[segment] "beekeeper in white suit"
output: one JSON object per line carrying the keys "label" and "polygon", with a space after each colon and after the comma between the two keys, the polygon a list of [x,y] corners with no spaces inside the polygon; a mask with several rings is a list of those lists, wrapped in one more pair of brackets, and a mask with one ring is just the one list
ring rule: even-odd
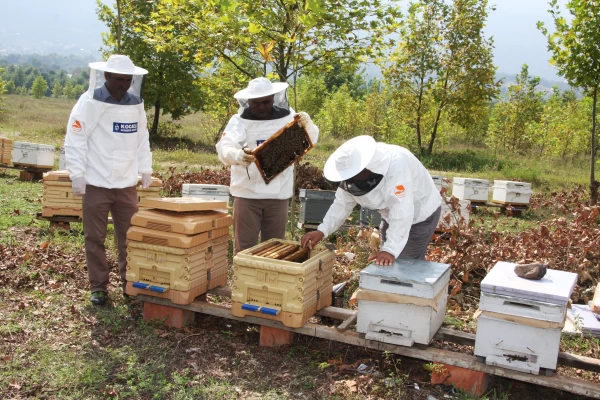
{"label": "beekeeper in white suit", "polygon": [[383,143],[376,143],[371,136],[359,136],[348,141],[338,148],[328,159],[324,168],[325,178],[331,181],[340,182],[334,202],[316,231],[305,234],[301,241],[302,246],[311,248],[322,239],[337,230],[351,213],[357,203],[366,208],[379,211],[382,217],[381,230],[382,248],[370,256],[369,261],[375,260],[376,265],[391,265],[396,258],[424,259],[428,245],[433,235],[441,214],[441,196],[427,170],[411,152],[402,147]]}
{"label": "beekeeper in white suit", "polygon": [[[231,166],[231,175],[230,192],[234,199],[233,213],[234,249],[236,253],[257,244],[260,232],[261,242],[273,238],[284,238],[288,214],[288,202],[293,194],[293,164],[266,185],[254,161],[254,156],[248,153],[265,141],[294,118],[295,112],[289,106],[286,95],[287,83],[281,82],[273,82],[263,77],[250,80],[247,88],[237,92],[234,96],[240,106],[239,113],[231,117],[216,147],[219,158],[224,164]],[[313,143],[317,143],[319,131],[307,113],[300,112],[299,125],[304,126]]]}
{"label": "beekeeper in white suit", "polygon": [[89,275],[92,304],[99,305],[106,303],[109,278],[109,270],[104,243],[107,229],[109,210],[112,216],[118,250],[118,263],[124,294],[126,270],[126,233],[130,226],[131,217],[137,210],[137,192],[138,174],[141,174],[143,188],[149,187],[152,180],[152,155],[150,150],[146,116],[141,95],[143,80],[146,70],[135,66],[128,56],[113,55],[105,62],[90,63],[90,83],[88,91],[81,96],[72,111],[69,119],[65,141],[65,159],[72,183],[72,189],[75,196],[83,196],[83,220],[87,269]]}

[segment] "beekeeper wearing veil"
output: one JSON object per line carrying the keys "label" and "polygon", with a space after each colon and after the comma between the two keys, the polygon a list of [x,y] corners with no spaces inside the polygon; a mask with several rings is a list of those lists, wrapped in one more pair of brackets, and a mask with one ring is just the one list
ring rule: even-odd
{"label": "beekeeper wearing veil", "polygon": [[65,141],[65,158],[74,196],[82,196],[86,261],[91,288],[91,302],[97,306],[106,303],[109,280],[109,268],[106,256],[105,242],[109,211],[112,216],[118,250],[118,264],[124,292],[126,271],[126,233],[130,225],[131,218],[137,210],[137,193],[138,173],[142,178],[143,189],[149,187],[152,180],[152,155],[150,150],[146,116],[142,99],[143,79],[148,70],[137,67],[126,55],[113,55],[105,62],[90,63],[90,88],[79,98],[70,115]]}
{"label": "beekeeper wearing veil", "polygon": [[[284,238],[288,214],[288,203],[293,194],[293,164],[266,185],[254,161],[254,156],[248,153],[268,139],[289,122],[294,119],[295,113],[289,106],[286,94],[288,84],[284,82],[271,82],[268,78],[261,77],[250,81],[247,88],[237,92],[234,96],[240,106],[238,113],[231,117],[216,147],[219,158],[225,165],[231,166],[231,175],[230,192],[234,199],[233,211],[234,249],[236,253],[256,245],[260,232],[261,242],[273,238]],[[316,144],[320,130],[315,126],[307,113],[301,111],[298,123],[305,128],[312,142]]]}

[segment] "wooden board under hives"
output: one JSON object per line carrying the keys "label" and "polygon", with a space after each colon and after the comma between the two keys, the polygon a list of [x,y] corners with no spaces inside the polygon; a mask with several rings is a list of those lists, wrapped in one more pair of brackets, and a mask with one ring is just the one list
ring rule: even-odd
{"label": "wooden board under hives", "polygon": [[255,149],[251,153],[257,158],[255,162],[264,180],[267,184],[300,158],[310,150],[314,146],[305,128],[298,125],[299,116],[296,117]]}

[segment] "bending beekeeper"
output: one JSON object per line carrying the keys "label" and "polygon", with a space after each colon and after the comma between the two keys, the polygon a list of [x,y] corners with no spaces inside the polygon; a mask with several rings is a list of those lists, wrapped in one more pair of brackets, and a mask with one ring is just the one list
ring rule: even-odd
{"label": "bending beekeeper", "polygon": [[[234,197],[233,213],[234,247],[236,253],[256,245],[260,232],[261,242],[273,238],[284,238],[287,221],[289,200],[293,194],[293,184],[294,168],[293,164],[266,185],[254,161],[254,156],[249,153],[283,127],[294,118],[295,112],[289,106],[286,94],[288,84],[283,82],[272,82],[266,78],[257,78],[250,81],[247,88],[237,92],[234,96],[240,106],[238,113],[231,117],[216,147],[219,158],[224,164],[231,166],[230,194]],[[307,113],[301,111],[299,122],[306,130],[313,143],[317,143],[319,131]]]}
{"label": "bending beekeeper", "polygon": [[128,56],[121,55],[111,55],[107,62],[90,63],[90,83],[88,91],[81,96],[72,111],[68,123],[65,144],[65,158],[74,196],[83,196],[83,219],[86,259],[91,291],[91,302],[97,306],[106,303],[109,280],[109,268],[106,256],[105,242],[109,211],[112,216],[118,252],[118,263],[124,295],[126,272],[126,233],[130,226],[131,217],[138,210],[136,184],[141,173],[143,188],[148,188],[152,181],[152,155],[150,150],[146,116],[141,95],[143,80],[146,70],[135,66]]}
{"label": "bending beekeeper", "polygon": [[329,181],[340,182],[334,202],[316,231],[305,234],[301,241],[302,246],[311,248],[322,239],[336,231],[351,213],[357,203],[368,209],[378,210],[382,217],[380,229],[382,244],[381,249],[370,256],[369,261],[374,260],[377,265],[390,266],[396,258],[424,259],[428,245],[433,235],[441,214],[441,197],[429,173],[416,157],[408,150],[399,146],[377,143],[371,136],[359,136],[348,141],[338,148],[328,159],[324,168],[324,175]]}

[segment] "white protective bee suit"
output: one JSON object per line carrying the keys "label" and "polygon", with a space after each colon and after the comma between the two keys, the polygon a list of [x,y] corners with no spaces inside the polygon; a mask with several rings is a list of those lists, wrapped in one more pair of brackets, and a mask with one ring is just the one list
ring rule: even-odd
{"label": "white protective bee suit", "polygon": [[127,264],[126,235],[133,214],[138,211],[136,187],[139,173],[142,177],[142,187],[149,187],[152,180],[152,162],[146,116],[141,98],[141,91],[146,70],[135,66],[126,55],[112,55],[107,62],[90,63],[90,83],[88,91],[80,96],[70,115],[65,140],[65,159],[72,183],[73,195],[82,196],[82,212],[85,241],[86,261],[92,295],[91,300],[94,305],[103,305],[107,297],[110,270],[106,258],[105,241],[109,212],[112,216],[118,250],[118,264],[124,292]]}
{"label": "white protective bee suit", "polygon": [[[380,249],[398,258],[407,243],[412,226],[430,218],[441,207],[441,197],[429,173],[415,156],[408,150],[399,146],[376,142],[370,136],[359,136],[345,143],[328,159],[324,169],[325,177],[333,181],[342,181],[355,175],[357,171],[365,169],[384,176],[380,182],[369,192],[356,197],[340,187],[336,192],[335,200],[318,228],[326,237],[337,230],[351,213],[356,204],[372,210],[378,210],[383,220],[389,224],[386,234],[386,239]],[[355,171],[345,176],[343,171],[347,169]],[[432,237],[428,236],[427,244]]]}
{"label": "white protective bee suit", "polygon": [[[257,78],[250,81],[248,87],[233,95],[241,105],[237,115],[232,116],[225,128],[221,138],[216,145],[219,159],[226,165],[231,166],[230,194],[234,197],[234,232],[235,252],[256,245],[260,231],[262,242],[271,238],[283,238],[285,234],[285,227],[287,220],[287,200],[293,196],[294,165],[290,166],[266,185],[256,165],[245,153],[243,149],[253,150],[283,127],[294,118],[295,112],[289,107],[286,96],[287,82],[271,82],[265,78]],[[253,117],[249,104],[252,100],[269,98],[274,95],[272,116],[261,119]],[[299,123],[304,126],[312,142],[317,143],[319,130],[306,113],[301,113]],[[273,215],[278,210],[277,215]]]}

